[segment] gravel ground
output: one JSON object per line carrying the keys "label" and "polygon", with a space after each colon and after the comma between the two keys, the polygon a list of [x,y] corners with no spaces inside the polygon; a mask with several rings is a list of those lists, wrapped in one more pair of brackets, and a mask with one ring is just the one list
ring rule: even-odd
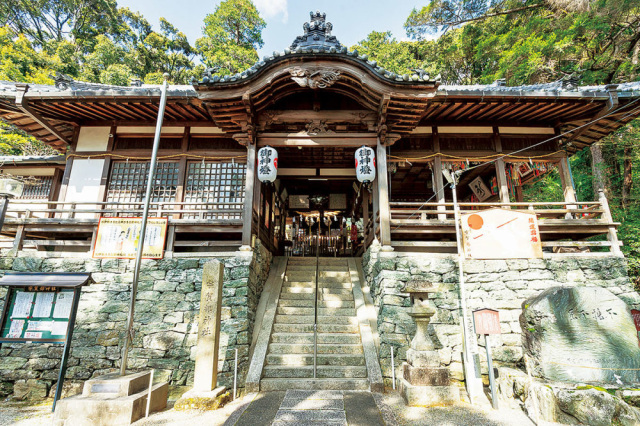
{"label": "gravel ground", "polygon": [[[375,400],[387,425],[409,425],[413,426],[426,425],[510,425],[527,426],[535,424],[520,410],[505,408],[498,410],[479,408],[464,403],[451,407],[424,408],[420,407],[407,407],[398,392],[394,391],[383,394],[373,394]],[[169,405],[169,409],[159,413],[152,414],[149,418],[140,420],[133,424],[137,426],[176,425],[192,426],[204,424],[213,426],[224,425],[228,426],[233,425],[248,406],[254,399],[259,398],[261,394],[249,394],[230,403],[216,411],[176,411],[172,409],[173,401]],[[43,426],[52,424],[51,400],[45,403],[34,405],[18,402],[0,401],[0,426],[14,425],[19,426]],[[265,419],[265,425],[269,424],[271,419]]]}

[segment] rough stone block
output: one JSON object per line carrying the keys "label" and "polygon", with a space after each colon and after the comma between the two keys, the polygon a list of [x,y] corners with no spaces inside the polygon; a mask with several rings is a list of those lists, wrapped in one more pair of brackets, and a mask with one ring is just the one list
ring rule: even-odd
{"label": "rough stone block", "polygon": [[403,367],[403,378],[411,384],[415,386],[448,386],[450,377],[448,368],[444,367],[415,367],[404,362]]}
{"label": "rough stone block", "polygon": [[399,390],[408,406],[422,406],[426,407],[433,406],[443,406],[452,405],[460,402],[460,391],[458,387],[454,386],[414,386],[402,378],[398,379]]}

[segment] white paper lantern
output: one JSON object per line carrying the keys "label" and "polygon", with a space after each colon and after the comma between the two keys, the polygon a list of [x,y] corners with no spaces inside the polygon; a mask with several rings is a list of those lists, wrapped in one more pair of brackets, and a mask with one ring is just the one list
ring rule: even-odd
{"label": "white paper lantern", "polygon": [[359,182],[367,183],[373,181],[376,175],[375,152],[371,147],[363,146],[356,150],[355,157],[355,165],[357,178]]}
{"label": "white paper lantern", "polygon": [[274,182],[277,176],[278,155],[277,151],[273,148],[269,146],[265,146],[258,151],[258,179],[262,182]]}

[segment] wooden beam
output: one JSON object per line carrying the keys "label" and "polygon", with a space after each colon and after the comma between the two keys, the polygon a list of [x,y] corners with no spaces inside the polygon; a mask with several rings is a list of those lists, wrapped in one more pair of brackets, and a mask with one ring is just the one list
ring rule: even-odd
{"label": "wooden beam", "polygon": [[[571,174],[568,163],[568,159],[565,155],[560,161],[558,165],[559,173],[560,171],[561,183],[563,188],[564,198],[567,203],[577,203],[577,198],[573,186]],[[570,205],[569,208],[576,208],[576,205]]]}
{"label": "wooden beam", "polygon": [[64,142],[67,147],[71,145],[71,141],[53,126],[43,117],[29,106],[27,101],[24,97],[25,93],[28,91],[29,85],[22,83],[16,83],[16,93],[15,104],[22,112],[30,117],[48,131],[57,137],[60,141]]}

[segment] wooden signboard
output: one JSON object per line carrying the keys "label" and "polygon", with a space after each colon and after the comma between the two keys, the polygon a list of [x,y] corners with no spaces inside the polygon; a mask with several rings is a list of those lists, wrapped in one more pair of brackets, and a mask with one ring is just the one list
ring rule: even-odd
{"label": "wooden signboard", "polygon": [[489,334],[501,334],[501,331],[499,317],[499,313],[497,310],[487,309],[483,309],[479,310],[473,311],[473,316],[476,334],[488,335]]}
{"label": "wooden signboard", "polygon": [[307,195],[289,195],[289,208],[292,209],[308,209],[309,207],[309,196]]}
{"label": "wooden signboard", "polygon": [[0,319],[0,343],[23,343],[27,342],[64,344],[64,348],[53,406],[54,411],[56,403],[60,397],[69,354],[79,300],[81,287],[92,282],[91,273],[13,273],[7,272],[0,281],[0,285],[9,287]]}
{"label": "wooden signboard", "polygon": [[[114,258],[135,259],[139,240],[142,218],[138,217],[101,217],[99,223],[93,254],[93,258]],[[166,218],[148,218],[146,232],[145,243],[143,249],[143,259],[163,259],[168,219]]]}
{"label": "wooden signboard", "polygon": [[501,334],[501,331],[498,311],[490,309],[481,309],[479,310],[473,311],[473,317],[475,329],[477,334],[484,335],[487,358],[489,378],[492,397],[492,404],[494,409],[498,409],[498,404],[495,380],[493,368],[490,342],[487,335],[494,334]]}
{"label": "wooden signboard", "polygon": [[463,240],[463,247],[466,258],[481,259],[537,258],[543,258],[540,235],[536,215],[533,213],[496,208],[463,215],[461,217],[461,224]]}

